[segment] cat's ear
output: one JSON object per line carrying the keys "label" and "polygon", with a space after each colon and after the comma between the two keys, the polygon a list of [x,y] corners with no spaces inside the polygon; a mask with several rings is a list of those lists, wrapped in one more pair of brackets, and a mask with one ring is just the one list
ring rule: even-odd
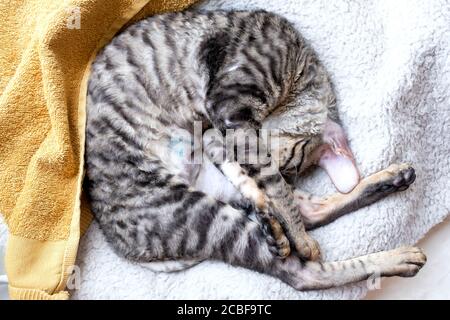
{"label": "cat's ear", "polygon": [[359,182],[360,178],[359,172],[356,166],[354,156],[348,144],[347,138],[343,129],[339,124],[331,120],[327,120],[323,135],[324,145],[319,148],[320,149],[317,155],[317,164],[327,172],[333,183],[340,193],[348,193],[352,191]]}

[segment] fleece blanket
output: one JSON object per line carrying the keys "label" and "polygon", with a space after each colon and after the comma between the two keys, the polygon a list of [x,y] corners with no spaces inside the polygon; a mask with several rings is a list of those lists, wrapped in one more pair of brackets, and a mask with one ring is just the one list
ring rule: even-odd
{"label": "fleece blanket", "polygon": [[[170,10],[180,10],[191,4],[193,0],[117,0],[113,1],[95,0],[0,0],[0,209],[10,230],[5,260],[9,281],[9,293],[12,298],[27,299],[68,299],[68,292],[64,290],[67,278],[75,261],[81,229],[89,224],[86,202],[80,202],[83,173],[83,155],[86,88],[90,65],[98,50],[111,39],[122,26],[131,20]],[[80,206],[83,213],[80,219]]]}
{"label": "fleece blanket", "polygon": [[[200,4],[205,9],[252,9],[261,8],[282,14],[292,22],[311,43],[328,69],[335,84],[343,123],[362,174],[367,175],[396,162],[412,162],[417,170],[417,181],[408,191],[395,195],[313,232],[313,236],[320,242],[325,260],[339,260],[417,242],[431,227],[440,222],[450,213],[450,189],[448,183],[450,176],[450,29],[450,3],[445,0],[356,0],[352,1],[304,0],[239,0],[235,1],[210,1]],[[363,298],[368,289],[367,283],[363,283],[317,292],[297,292],[276,279],[250,271],[216,262],[205,262],[186,271],[173,274],[158,274],[117,257],[105,241],[97,225],[93,224],[81,243],[78,261],[81,276],[78,290],[74,291],[73,298],[206,299],[351,299]],[[335,192],[326,174],[317,170],[303,181],[302,187],[317,194]]]}
{"label": "fleece blanket", "polygon": [[[337,1],[281,0],[275,1],[257,0],[213,1],[200,4],[205,9],[252,9],[261,8],[283,14],[298,28],[316,50],[329,71],[335,84],[341,117],[362,174],[367,175],[396,162],[412,162],[417,170],[417,182],[407,191],[390,197],[313,232],[313,236],[320,242],[325,260],[339,260],[417,242],[433,226],[450,214],[450,189],[447,182],[450,177],[450,58],[450,3],[445,0],[369,0]],[[102,298],[151,299],[351,299],[363,298],[369,288],[366,282],[333,289],[313,292],[297,292],[276,279],[247,270],[233,267],[217,262],[206,262],[183,272],[172,274],[158,274],[119,258],[107,244],[97,225],[93,223],[81,242],[77,262],[77,275],[71,280],[74,299]],[[300,182],[303,188],[318,195],[335,192],[325,173],[317,170]]]}

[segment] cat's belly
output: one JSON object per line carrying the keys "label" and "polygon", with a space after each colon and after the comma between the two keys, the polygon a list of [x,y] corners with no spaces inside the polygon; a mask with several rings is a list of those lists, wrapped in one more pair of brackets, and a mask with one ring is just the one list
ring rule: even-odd
{"label": "cat's belly", "polygon": [[208,158],[204,157],[204,159],[200,169],[200,171],[196,179],[193,183],[196,189],[202,191],[207,194],[217,199],[227,203],[239,201],[241,197],[240,193],[222,173]]}
{"label": "cat's belly", "polygon": [[[164,161],[170,161],[171,168],[185,181],[192,187],[216,199],[226,203],[235,202],[240,202],[242,197],[239,192],[201,150],[192,150],[192,143],[186,130],[177,130],[183,133],[175,138],[173,137],[161,148]],[[140,265],[154,272],[162,272],[166,273],[183,271],[192,267],[202,262],[201,260],[194,260],[180,261],[169,261],[151,262]],[[200,163],[192,163],[192,157],[188,156],[196,152],[201,152],[201,159]],[[256,220],[253,216],[248,216],[252,219]]]}
{"label": "cat's belly", "polygon": [[215,165],[211,161],[203,152],[202,147],[202,139],[197,137],[197,140],[191,133],[186,130],[175,127],[171,128],[172,136],[165,141],[158,141],[158,153],[162,161],[170,167],[172,172],[181,178],[192,187],[226,203],[239,200],[241,196],[239,192]]}

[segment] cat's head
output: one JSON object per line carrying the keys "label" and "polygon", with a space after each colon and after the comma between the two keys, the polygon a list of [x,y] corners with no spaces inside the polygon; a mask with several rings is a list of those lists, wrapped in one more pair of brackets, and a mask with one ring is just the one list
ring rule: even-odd
{"label": "cat's head", "polygon": [[353,154],[349,147],[344,129],[339,124],[339,118],[336,106],[336,98],[331,81],[324,67],[318,60],[315,53],[307,49],[303,60],[299,59],[291,68],[291,77],[285,77],[285,90],[281,93],[277,102],[272,108],[272,112],[262,121],[262,128],[278,132],[278,143],[271,144],[271,154],[278,162],[280,172],[287,178],[299,175],[312,165],[317,165],[325,169],[338,190],[343,193],[347,193],[354,189],[360,179]]}

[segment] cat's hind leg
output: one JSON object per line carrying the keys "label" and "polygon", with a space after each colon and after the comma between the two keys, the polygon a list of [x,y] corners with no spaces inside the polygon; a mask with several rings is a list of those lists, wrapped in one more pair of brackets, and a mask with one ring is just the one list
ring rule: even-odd
{"label": "cat's hind leg", "polygon": [[426,257],[419,248],[411,247],[404,247],[393,250],[380,252],[343,261],[329,262],[317,262],[309,261],[303,264],[293,257],[288,258],[287,260],[278,262],[278,269],[283,270],[279,277],[284,281],[290,284],[298,290],[309,290],[326,289],[368,279],[372,277],[389,277],[393,276],[410,277],[416,275],[426,262]]}
{"label": "cat's hind leg", "polygon": [[331,222],[346,214],[371,204],[393,193],[406,190],[414,182],[416,177],[414,169],[408,164],[395,164],[362,180],[350,193],[346,194],[337,193],[333,195],[323,198],[315,197],[299,190],[295,191],[296,200],[302,214],[306,228],[311,229],[319,227]]}
{"label": "cat's hind leg", "polygon": [[356,261],[323,263],[315,262],[303,262],[295,256],[291,256],[284,260],[279,258],[275,241],[270,234],[270,228],[263,224],[250,220],[245,211],[233,207],[192,188],[181,179],[166,169],[160,161],[141,159],[132,159],[114,167],[116,175],[90,182],[91,205],[96,217],[108,240],[119,254],[132,261],[140,263],[174,260],[217,260],[273,276],[300,290],[325,288],[362,280],[373,274],[372,267],[379,267],[381,277],[395,275],[410,276],[419,270],[425,259],[419,250],[415,249],[372,255],[360,262]]}

